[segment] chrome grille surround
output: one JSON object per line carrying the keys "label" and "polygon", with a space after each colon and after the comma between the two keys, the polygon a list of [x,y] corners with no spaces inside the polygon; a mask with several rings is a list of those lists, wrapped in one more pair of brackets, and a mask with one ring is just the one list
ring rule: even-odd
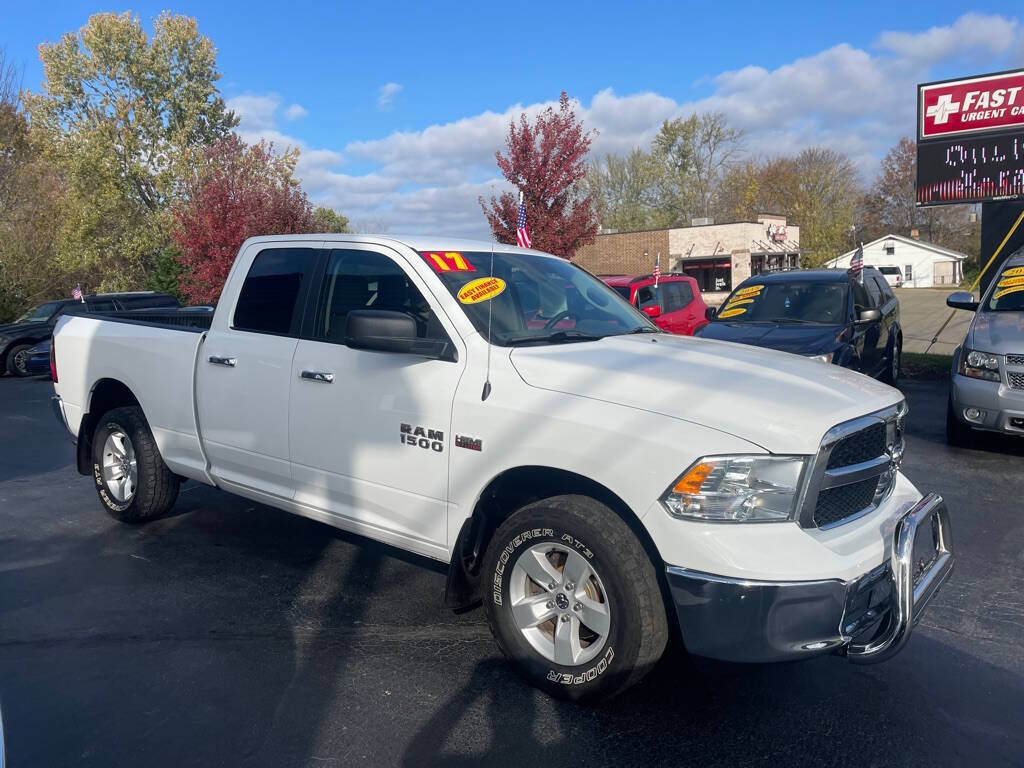
{"label": "chrome grille surround", "polygon": [[[825,434],[817,454],[812,457],[807,475],[808,479],[798,505],[798,520],[801,527],[826,530],[850,522],[871,512],[887,497],[893,488],[905,445],[905,421],[908,410],[904,400],[897,404],[882,410],[835,426]],[[830,497],[837,497],[836,493],[827,494],[823,492],[857,484],[862,488],[873,480],[877,483],[870,503],[858,510],[842,510],[848,514],[839,515],[827,507],[819,509],[819,497],[823,505],[830,505]],[[849,446],[851,440],[859,444],[876,445],[883,451],[878,455],[849,464],[838,466],[832,460],[833,451],[841,445]],[[879,425],[884,425],[885,433],[884,449],[869,437],[878,433]]]}

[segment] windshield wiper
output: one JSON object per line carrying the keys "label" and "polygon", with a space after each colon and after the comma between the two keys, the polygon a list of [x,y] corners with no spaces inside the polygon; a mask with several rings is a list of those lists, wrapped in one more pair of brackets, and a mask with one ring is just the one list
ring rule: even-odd
{"label": "windshield wiper", "polygon": [[807,324],[820,324],[815,321],[808,320],[804,319],[794,318],[772,318],[767,322],[772,322],[784,324],[788,323]]}
{"label": "windshield wiper", "polygon": [[563,330],[548,335],[540,336],[528,336],[514,337],[506,340],[506,344],[510,346],[519,346],[529,344],[552,344],[591,341],[599,340],[606,337],[600,335],[596,335],[575,331],[567,331]]}

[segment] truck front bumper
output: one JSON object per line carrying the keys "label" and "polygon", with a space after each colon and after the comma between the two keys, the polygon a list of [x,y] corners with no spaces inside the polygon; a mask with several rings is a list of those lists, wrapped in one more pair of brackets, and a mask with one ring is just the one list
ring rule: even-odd
{"label": "truck front bumper", "polygon": [[1010,388],[1004,383],[976,379],[954,373],[951,378],[951,404],[955,417],[961,422],[973,428],[1013,435],[1024,435],[1024,390]]}
{"label": "truck front bumper", "polygon": [[668,565],[667,577],[685,645],[692,654],[736,662],[768,662],[792,660],[834,651],[845,653],[852,662],[871,663],[888,659],[902,648],[923,611],[952,571],[954,563],[949,515],[942,498],[930,493],[907,511],[895,526],[890,559],[852,581],[832,580],[780,582],[733,579]]}

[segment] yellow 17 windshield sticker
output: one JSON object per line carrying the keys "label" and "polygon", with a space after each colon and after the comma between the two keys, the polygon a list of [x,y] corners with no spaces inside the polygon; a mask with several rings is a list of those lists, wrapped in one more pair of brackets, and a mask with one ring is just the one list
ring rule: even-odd
{"label": "yellow 17 windshield sticker", "polygon": [[506,284],[502,279],[495,277],[489,277],[473,280],[465,284],[456,296],[462,304],[472,304],[493,299],[504,291]]}

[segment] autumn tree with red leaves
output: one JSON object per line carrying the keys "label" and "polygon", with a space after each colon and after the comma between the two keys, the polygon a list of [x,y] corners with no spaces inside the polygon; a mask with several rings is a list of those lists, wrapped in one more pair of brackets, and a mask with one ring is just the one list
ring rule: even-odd
{"label": "autumn tree with red leaves", "polygon": [[[562,91],[557,111],[551,106],[541,112],[532,124],[521,114],[518,126],[511,121],[506,141],[507,155],[496,153],[497,164],[506,179],[524,194],[532,247],[570,259],[579,248],[593,241],[598,229],[591,196],[584,193],[581,184],[587,172],[586,158],[592,141],[592,133],[585,130],[566,94]],[[518,195],[507,191],[496,199],[493,195],[488,203],[480,196],[479,201],[496,241],[515,245],[518,211]]]}
{"label": "autumn tree with red leaves", "polygon": [[258,235],[305,233],[315,230],[312,206],[293,175],[298,152],[290,151],[279,155],[274,153],[272,145],[264,142],[248,146],[234,133],[203,151],[185,198],[173,210],[172,237],[179,253],[178,259],[182,267],[181,290],[190,301],[206,303],[217,301],[239,248],[246,238]]}

